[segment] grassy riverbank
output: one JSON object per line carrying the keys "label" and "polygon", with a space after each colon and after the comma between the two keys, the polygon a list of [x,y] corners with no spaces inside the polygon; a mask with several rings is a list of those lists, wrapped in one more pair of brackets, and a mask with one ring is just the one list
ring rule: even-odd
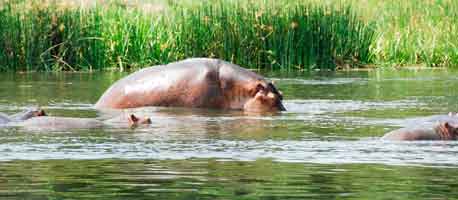
{"label": "grassy riverbank", "polygon": [[458,66],[458,1],[452,0],[407,0],[403,1],[391,0],[349,0],[357,12],[376,25],[376,36],[371,48],[371,52],[374,56],[374,63],[388,63],[392,65],[412,65],[423,64],[427,66],[439,66],[454,67]]}
{"label": "grassy riverbank", "polygon": [[251,68],[257,68],[299,70],[317,68],[333,69],[337,66],[346,66],[357,67],[369,64],[393,64],[397,65],[424,64],[431,66],[450,66],[458,63],[457,19],[458,3],[445,0],[433,3],[416,0],[411,0],[400,3],[396,1],[371,1],[357,0],[335,1],[311,1],[305,4],[300,1],[254,1],[239,1],[219,0],[212,3],[197,1],[164,1],[160,0],[137,3],[118,1],[108,4],[98,4],[92,3],[74,4],[69,0],[52,3],[48,1],[16,1],[7,1],[0,5],[0,70],[45,70],[49,71],[70,70],[95,70],[99,69],[139,67],[170,62],[190,57],[217,57]]}

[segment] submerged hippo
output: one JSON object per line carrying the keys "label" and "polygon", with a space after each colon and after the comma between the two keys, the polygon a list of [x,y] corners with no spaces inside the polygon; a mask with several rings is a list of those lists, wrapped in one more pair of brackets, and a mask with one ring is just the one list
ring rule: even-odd
{"label": "submerged hippo", "polygon": [[226,109],[232,109],[256,112],[275,111],[283,111],[285,109],[282,103],[282,95],[273,84],[261,76],[255,73],[228,62],[216,59],[200,58],[193,58],[169,64],[145,68],[126,77],[114,83],[100,98],[94,107],[101,109],[106,108],[130,108],[148,106],[161,106],[194,107]]}
{"label": "submerged hippo", "polygon": [[452,124],[448,122],[442,122],[432,126],[421,127],[409,128],[403,128],[392,131],[384,135],[381,139],[384,140],[411,141],[416,140],[457,140],[458,136],[458,126]]}
{"label": "submerged hippo", "polygon": [[10,118],[13,121],[22,121],[35,117],[45,116],[47,115],[45,111],[43,109],[39,109],[31,108],[33,109],[28,109],[18,113],[11,115]]}
{"label": "submerged hippo", "polygon": [[54,117],[48,116],[36,117],[14,124],[16,126],[22,127],[31,130],[59,130],[80,129],[84,129],[99,128],[107,125],[120,126],[124,126],[131,127],[144,124],[151,124],[151,120],[148,118],[140,118],[135,115],[131,114],[129,115],[124,115],[111,119],[102,121],[102,120],[91,118],[85,118],[63,117]]}
{"label": "submerged hippo", "polygon": [[18,122],[22,121],[35,117],[42,116],[46,116],[46,114],[43,109],[31,108],[18,113],[14,114],[10,116],[0,113],[0,125],[9,123],[14,122]]}
{"label": "submerged hippo", "polygon": [[418,126],[419,124],[423,124],[423,125],[427,124],[429,125],[433,125],[439,122],[448,122],[454,124],[458,124],[458,117],[457,113],[451,112],[447,114],[445,114],[435,115],[423,117],[408,119],[406,125],[409,126]]}
{"label": "submerged hippo", "polygon": [[441,115],[435,115],[428,117],[427,118],[426,122],[448,122],[454,124],[458,124],[458,117],[457,113],[451,112],[450,113]]}

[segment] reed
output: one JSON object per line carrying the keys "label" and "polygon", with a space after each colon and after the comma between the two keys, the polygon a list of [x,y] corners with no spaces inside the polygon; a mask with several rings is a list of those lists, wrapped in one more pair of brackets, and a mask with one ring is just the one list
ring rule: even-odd
{"label": "reed", "polygon": [[[375,57],[376,63],[389,63],[392,65],[407,65],[424,64],[430,66],[439,66],[454,67],[458,66],[458,1],[452,0],[430,1],[419,0],[399,1],[390,1],[374,1],[371,7],[365,8],[367,12],[371,12],[371,14],[359,12],[372,20],[376,25],[376,39],[373,44],[372,51]],[[358,0],[356,4],[361,5],[361,1]],[[358,10],[364,10],[360,8]]]}
{"label": "reed", "polygon": [[295,3],[288,1],[234,1],[224,0],[180,3],[169,1],[164,9],[151,12],[145,11],[142,6],[132,7],[121,2],[97,5],[82,8],[49,3],[43,6],[43,1],[16,1],[6,1],[0,8],[0,70],[41,71],[120,69],[142,67],[150,65],[166,63],[190,57],[214,57],[224,59],[249,68],[294,70],[325,69],[334,69],[338,66],[359,66],[374,62],[371,46],[375,40],[375,25],[357,15],[352,7],[344,4],[326,5],[315,3],[311,4]]}
{"label": "reed", "polygon": [[196,9],[181,9],[182,13],[178,15],[180,20],[178,29],[181,34],[178,43],[184,53],[185,57],[192,57],[199,56],[223,58],[232,62],[251,67],[281,69],[305,69],[322,68],[333,69],[338,65],[349,64],[354,65],[370,63],[371,59],[369,48],[373,40],[374,32],[372,26],[359,19],[348,6],[339,6],[331,7],[316,5],[273,6],[268,7],[256,6],[242,6],[223,1],[216,5],[204,4]]}

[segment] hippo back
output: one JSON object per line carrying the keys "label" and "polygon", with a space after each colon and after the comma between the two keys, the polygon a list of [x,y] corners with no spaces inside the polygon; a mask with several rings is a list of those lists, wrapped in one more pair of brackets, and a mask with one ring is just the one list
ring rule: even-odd
{"label": "hippo back", "polygon": [[458,116],[454,115],[434,115],[427,118],[427,122],[433,123],[442,122],[448,122],[454,124],[458,124]]}
{"label": "hippo back", "polygon": [[41,116],[32,118],[31,118],[22,122],[19,122],[14,125],[18,126],[32,130],[57,130],[78,129],[100,128],[103,124],[102,122],[96,119],[84,118],[61,117]]}
{"label": "hippo back", "polygon": [[407,141],[422,140],[441,140],[440,136],[436,133],[436,130],[432,127],[420,127],[412,128],[414,127],[410,128],[402,128],[395,130],[392,131],[384,135],[381,139],[384,140]]}
{"label": "hippo back", "polygon": [[170,106],[193,107],[208,107],[223,108],[227,105],[224,94],[224,88],[232,86],[234,82],[242,85],[254,80],[264,80],[261,76],[233,64],[218,59],[194,58],[168,64],[145,68],[119,80],[112,85],[101,97],[95,105],[96,108],[129,108],[147,106]]}
{"label": "hippo back", "polygon": [[445,114],[441,115],[435,115],[423,117],[419,117],[408,119],[405,121],[404,126],[407,127],[412,127],[420,125],[424,126],[428,126],[426,125],[432,126],[438,123],[445,122],[451,123],[454,124],[458,124],[458,116],[454,115],[448,115]]}

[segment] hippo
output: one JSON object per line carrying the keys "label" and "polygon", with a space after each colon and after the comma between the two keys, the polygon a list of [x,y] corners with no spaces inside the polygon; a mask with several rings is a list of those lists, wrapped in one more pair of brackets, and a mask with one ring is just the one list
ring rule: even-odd
{"label": "hippo", "polygon": [[0,125],[7,124],[13,122],[18,122],[22,121],[35,117],[42,116],[46,116],[46,114],[44,111],[44,110],[36,108],[30,108],[18,113],[14,114],[10,116],[0,113]]}
{"label": "hippo", "polygon": [[146,124],[151,124],[151,120],[148,118],[140,118],[133,114],[128,115],[124,115],[103,121],[98,119],[92,118],[86,118],[64,117],[44,116],[31,118],[14,124],[14,126],[22,127],[29,130],[59,130],[82,129],[100,128],[109,125],[118,125],[122,126],[133,127]]}
{"label": "hippo", "polygon": [[454,124],[458,124],[458,116],[456,113],[452,112],[445,114],[434,115],[423,117],[421,117],[409,119],[407,121],[407,125],[411,125],[426,124],[434,124],[438,122],[448,122]]}
{"label": "hippo", "polygon": [[441,122],[431,126],[417,127],[413,127],[409,128],[409,127],[397,129],[390,132],[384,135],[381,139],[384,140],[407,141],[420,140],[457,140],[458,136],[458,125],[447,122]]}
{"label": "hippo", "polygon": [[15,114],[11,115],[10,118],[13,121],[23,121],[34,117],[45,116],[47,115],[45,111],[43,109],[31,108]]}
{"label": "hippo", "polygon": [[446,115],[445,114],[439,115],[435,115],[428,117],[427,118],[425,122],[431,122],[429,123],[438,122],[448,122],[454,124],[458,124],[458,117],[457,113],[451,112]]}
{"label": "hippo", "polygon": [[241,110],[251,112],[267,112],[284,111],[285,109],[282,103],[283,98],[281,92],[277,90],[273,83],[267,80],[263,77],[251,71],[245,69],[239,66],[219,59],[201,58],[192,58],[168,64],[145,68],[117,81],[103,94],[95,105],[96,109],[119,109],[149,106],[163,106],[209,108],[235,110]]}

